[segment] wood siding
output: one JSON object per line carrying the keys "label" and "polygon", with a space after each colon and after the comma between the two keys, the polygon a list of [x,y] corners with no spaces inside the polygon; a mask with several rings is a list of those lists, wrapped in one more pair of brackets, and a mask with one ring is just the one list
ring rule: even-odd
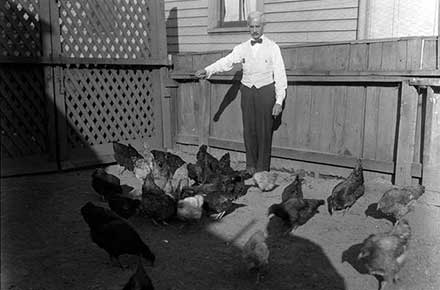
{"label": "wood siding", "polygon": [[[352,40],[356,39],[358,12],[358,0],[297,0],[283,1],[265,0],[264,9],[266,23],[265,34],[282,46],[307,42],[314,42]],[[189,0],[183,1],[165,0],[165,18],[167,22],[168,53],[221,50],[232,49],[234,45],[246,39],[248,35],[247,31],[231,33],[208,33],[208,0]]]}
{"label": "wood siding", "polygon": [[[439,84],[437,37],[419,38],[398,39],[297,45],[283,48],[282,53],[286,63],[289,86],[280,125],[274,134],[272,155],[293,160],[340,166],[352,166],[357,158],[363,158],[367,170],[394,175],[396,183],[407,184],[413,178],[422,178],[422,138],[424,134],[424,105],[426,101],[426,91],[408,83],[418,80]],[[210,146],[231,150],[243,151],[241,111],[239,103],[240,67],[230,72],[214,75],[202,93],[199,83],[191,73],[196,69],[204,66],[228,52],[180,53],[174,59],[174,72],[170,75],[177,82],[176,111],[179,118],[176,125],[176,141],[180,144],[200,144],[202,134]],[[209,117],[209,126],[204,126],[207,113]]]}

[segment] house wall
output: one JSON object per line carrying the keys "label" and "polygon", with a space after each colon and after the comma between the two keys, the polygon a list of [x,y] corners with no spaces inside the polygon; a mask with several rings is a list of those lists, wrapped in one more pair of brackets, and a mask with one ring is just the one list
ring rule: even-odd
{"label": "house wall", "polygon": [[[263,2],[266,23],[265,34],[281,46],[307,42],[338,41],[356,39],[358,20],[358,0],[267,0]],[[208,33],[208,0],[165,0],[165,17],[167,24],[168,53],[185,52],[191,51],[195,52],[232,49],[234,45],[244,40],[249,36],[246,31],[231,33]]]}

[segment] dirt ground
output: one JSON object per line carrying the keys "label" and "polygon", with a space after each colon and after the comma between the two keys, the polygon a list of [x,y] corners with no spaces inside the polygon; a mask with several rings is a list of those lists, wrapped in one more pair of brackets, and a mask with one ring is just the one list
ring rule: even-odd
{"label": "dirt ground", "polygon": [[[154,226],[150,220],[135,216],[130,221],[157,256],[155,268],[145,267],[157,289],[201,289],[327,289],[368,290],[377,288],[377,280],[363,271],[355,262],[356,248],[369,234],[390,230],[391,224],[388,220],[367,216],[365,212],[371,212],[383,192],[391,186],[386,180],[375,178],[366,182],[366,193],[345,216],[339,213],[329,216],[325,204],[317,215],[306,224],[289,235],[280,235],[281,224],[277,218],[268,218],[266,214],[268,206],[279,201],[282,190],[292,179],[292,173],[278,172],[277,189],[264,193],[252,186],[245,195],[237,201],[241,206],[218,222],[205,218],[198,224],[186,224],[176,221],[167,226]],[[1,289],[15,290],[24,289],[121,289],[136,268],[136,258],[132,256],[122,256],[121,261],[130,268],[123,270],[112,265],[106,253],[91,242],[88,228],[80,213],[80,207],[88,201],[104,206],[90,185],[92,169],[77,171],[1,179]],[[440,211],[438,194],[427,192],[416,205],[415,210],[407,216],[413,232],[408,259],[400,273],[401,279],[396,285],[388,285],[386,289],[417,290],[440,289]],[[257,285],[255,273],[248,272],[241,258],[240,249],[249,236],[259,228],[269,232],[268,245],[270,249],[270,270]],[[339,180],[306,177],[303,187],[306,197],[325,199]],[[135,187],[139,185],[128,172],[121,176],[123,182]]]}

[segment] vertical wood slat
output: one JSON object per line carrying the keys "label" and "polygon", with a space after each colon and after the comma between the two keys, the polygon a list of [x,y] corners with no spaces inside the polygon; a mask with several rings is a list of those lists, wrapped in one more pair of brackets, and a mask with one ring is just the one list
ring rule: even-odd
{"label": "vertical wood slat", "polygon": [[171,105],[172,107],[171,100],[171,95],[168,87],[165,86],[165,82],[167,78],[167,69],[161,67],[160,72],[161,92],[160,92],[162,108],[162,114],[163,142],[164,148],[172,148],[174,147],[172,139],[172,124]]}
{"label": "vertical wood slat", "polygon": [[423,155],[423,177],[423,183],[428,190],[434,190],[439,191],[440,186],[440,182],[439,178],[440,174],[440,148],[438,140],[440,139],[440,120],[439,116],[440,108],[440,94],[435,94],[432,87],[428,85],[427,89],[426,104],[425,129]]}
{"label": "vertical wood slat", "polygon": [[[53,73],[53,68],[49,66],[43,66],[44,82],[44,94],[47,99],[46,105],[47,103],[46,111],[48,115],[48,135],[49,140],[47,140],[49,157],[49,161],[56,161],[56,141],[55,118],[53,113],[55,105],[55,93],[53,85],[54,74]],[[52,56],[52,51],[51,8],[51,0],[40,0],[40,20],[41,28],[42,54],[44,56]]]}
{"label": "vertical wood slat", "polygon": [[199,145],[205,144],[208,145],[209,132],[210,126],[210,119],[211,111],[210,113],[211,103],[211,85],[209,81],[205,79],[200,79],[199,82],[200,89],[200,93],[197,100],[200,104],[199,109],[202,111],[199,115]]}
{"label": "vertical wood slat", "polygon": [[409,185],[412,183],[411,178],[412,176],[411,171],[411,167],[413,160],[416,125],[418,97],[416,89],[410,85],[407,81],[402,82],[401,93],[400,118],[399,122],[397,156],[396,154],[395,184],[400,185]]}
{"label": "vertical wood slat", "polygon": [[152,37],[153,49],[153,55],[158,58],[167,58],[166,31],[166,27],[164,17],[164,0],[157,0],[155,1],[148,1],[149,5],[151,5],[150,10],[150,14],[153,18],[152,25],[153,29],[150,30],[153,32],[154,37]]}

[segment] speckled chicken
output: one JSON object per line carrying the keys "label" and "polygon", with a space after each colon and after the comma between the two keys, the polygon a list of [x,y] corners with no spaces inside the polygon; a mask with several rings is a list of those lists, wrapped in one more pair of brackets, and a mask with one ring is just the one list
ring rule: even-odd
{"label": "speckled chicken", "polygon": [[255,183],[261,191],[266,192],[264,191],[269,191],[273,190],[276,186],[275,182],[277,178],[277,174],[273,172],[267,171],[260,171],[262,172],[257,172],[253,175],[253,179]]}
{"label": "speckled chicken", "polygon": [[295,180],[285,187],[282,193],[282,202],[284,202],[293,197],[298,198],[303,198],[302,184],[304,180],[304,179],[297,174],[295,178]]}
{"label": "speckled chicken", "polygon": [[266,236],[260,229],[253,234],[251,236],[246,243],[243,248],[242,252],[242,256],[244,260],[247,265],[249,270],[255,270],[257,273],[257,282],[260,281],[261,275],[268,270],[269,256],[270,252],[268,247],[266,243]]}
{"label": "speckled chicken", "polygon": [[405,186],[401,187],[395,187],[386,191],[378,202],[377,209],[387,215],[391,216],[397,220],[399,220],[413,209],[413,206],[416,201],[425,191],[424,186],[416,184],[418,185]]}
{"label": "speckled chicken", "polygon": [[141,202],[141,201],[137,199],[133,199],[125,196],[120,195],[116,195],[108,198],[107,201],[110,208],[112,210],[118,214],[120,216],[127,219],[136,214],[140,208]]}
{"label": "speckled chicken", "polygon": [[174,198],[164,192],[165,191],[156,185],[152,174],[149,174],[145,179],[142,188],[142,200],[141,213],[146,216],[150,217],[155,223],[160,222],[166,225],[166,221],[176,215],[177,204]]}
{"label": "speckled chicken", "polygon": [[298,227],[305,224],[309,220],[317,213],[320,206],[325,204],[324,200],[295,198],[291,198],[286,201],[278,204],[274,204],[269,207],[268,211],[268,215],[274,214],[275,215],[282,219],[289,228],[289,233],[292,229],[294,230]]}
{"label": "speckled chicken", "polygon": [[333,189],[331,195],[327,199],[328,211],[330,215],[335,211],[344,210],[344,214],[348,209],[352,207],[355,202],[362,196],[364,195],[364,185],[363,170],[362,166],[361,159],[359,159],[356,166],[353,170],[351,174],[344,180],[337,184]]}
{"label": "speckled chicken", "polygon": [[371,275],[381,276],[385,282],[379,281],[379,289],[383,288],[387,282],[396,282],[398,278],[398,273],[403,265],[406,258],[409,245],[409,241],[411,236],[411,229],[408,223],[404,218],[396,223],[394,227],[390,232],[370,235],[364,242],[359,253],[358,258],[365,266],[368,271]]}
{"label": "speckled chicken", "polygon": [[105,200],[109,197],[122,194],[123,191],[120,183],[120,179],[114,175],[108,173],[102,168],[96,168],[92,174],[92,186],[95,191],[100,195],[103,200]]}
{"label": "speckled chicken", "polygon": [[125,169],[133,172],[135,167],[135,162],[140,159],[144,159],[144,155],[143,157],[131,144],[125,145],[115,141],[113,143],[114,157],[117,163]]}
{"label": "speckled chicken", "polygon": [[187,187],[190,186],[190,179],[188,175],[188,171],[187,166],[188,164],[185,163],[180,167],[176,170],[171,180],[172,192],[173,195],[176,200],[180,199],[180,194],[182,190],[183,187]]}
{"label": "speckled chicken", "polygon": [[119,260],[119,256],[125,254],[130,254],[142,256],[153,265],[155,260],[155,256],[148,247],[142,240],[134,228],[125,220],[121,218],[110,210],[97,206],[90,202],[87,202],[81,209],[81,213],[84,219],[89,226],[92,241],[102,248],[110,255],[110,259],[117,262],[122,269],[122,266]]}
{"label": "speckled chicken", "polygon": [[168,152],[157,150],[151,150],[152,155],[153,153],[154,159],[157,163],[162,164],[164,163],[167,164],[167,167],[171,176],[175,173],[175,171],[185,163],[181,157],[170,152]]}
{"label": "speckled chicken", "polygon": [[132,275],[127,283],[122,290],[154,290],[154,287],[150,278],[147,274],[143,266],[141,258],[140,260],[139,258],[136,272]]}

